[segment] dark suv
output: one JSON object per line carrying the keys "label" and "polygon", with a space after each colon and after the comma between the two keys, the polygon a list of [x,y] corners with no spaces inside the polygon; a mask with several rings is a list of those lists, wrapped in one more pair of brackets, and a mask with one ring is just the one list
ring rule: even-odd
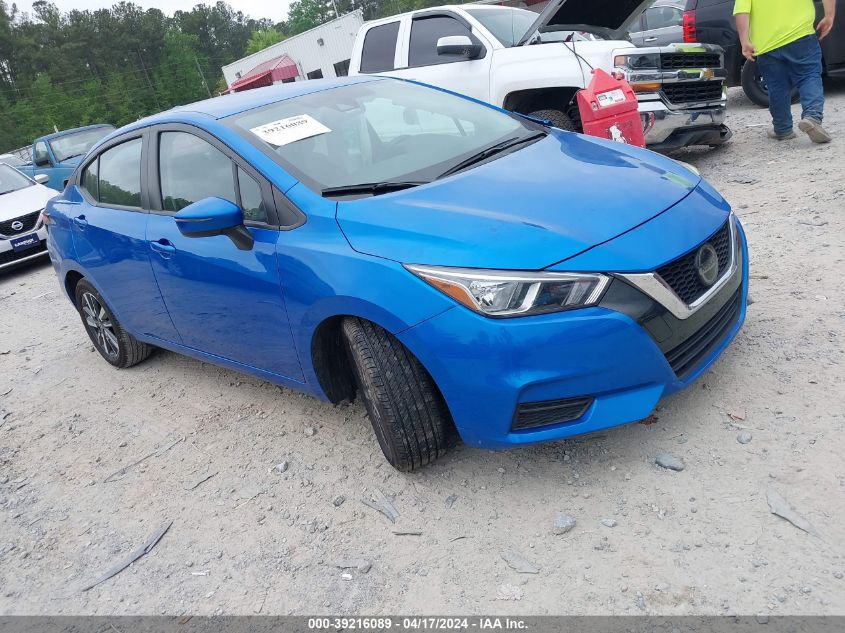
{"label": "dark suv", "polygon": [[[728,75],[728,85],[742,85],[745,93],[755,103],[764,107],[768,107],[768,96],[765,84],[759,74],[756,63],[747,63],[743,57],[733,15],[734,0],[687,0],[683,21],[684,42],[717,44],[725,48],[725,65]],[[845,76],[845,0],[837,0],[837,18],[830,34],[821,42],[825,72],[828,76]],[[824,12],[821,0],[815,0],[817,19],[821,18]]]}

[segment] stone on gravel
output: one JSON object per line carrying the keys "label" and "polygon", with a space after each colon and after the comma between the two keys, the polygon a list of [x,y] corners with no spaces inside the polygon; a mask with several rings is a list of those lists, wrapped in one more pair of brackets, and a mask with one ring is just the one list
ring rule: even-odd
{"label": "stone on gravel", "polygon": [[539,573],[540,568],[526,559],[517,552],[513,550],[506,550],[500,554],[501,558],[513,569],[519,573],[535,574]]}
{"label": "stone on gravel", "polygon": [[345,502],[346,498],[344,495],[337,495],[333,500],[333,504],[336,508],[340,506]]}
{"label": "stone on gravel", "polygon": [[606,527],[611,528],[612,528],[616,527],[617,523],[614,519],[606,518],[601,520],[601,524]]}
{"label": "stone on gravel", "polygon": [[680,459],[669,453],[661,453],[655,456],[655,464],[663,468],[675,471],[682,471],[686,468],[684,462]]}
{"label": "stone on gravel", "polygon": [[564,513],[560,513],[556,518],[554,522],[553,529],[554,534],[561,535],[570,531],[576,524],[576,519]]}
{"label": "stone on gravel", "polygon": [[767,492],[767,500],[771,513],[777,515],[793,524],[796,527],[813,536],[819,536],[818,532],[809,521],[793,509],[789,503],[774,489],[770,488]]}
{"label": "stone on gravel", "polygon": [[453,493],[446,498],[445,503],[445,508],[448,509],[452,508],[452,507],[459,497]]}
{"label": "stone on gravel", "polygon": [[274,472],[279,474],[283,473],[287,471],[289,467],[289,463],[287,461],[283,461],[279,463],[273,468]]}
{"label": "stone on gravel", "polygon": [[747,444],[751,442],[752,438],[752,433],[745,431],[747,432],[741,432],[737,437],[737,441],[741,444]]}
{"label": "stone on gravel", "polygon": [[311,437],[315,435],[316,431],[314,427],[312,426],[305,426],[303,430],[304,433],[306,437]]}
{"label": "stone on gravel", "polygon": [[497,600],[510,601],[516,601],[521,600],[524,596],[524,592],[522,588],[511,584],[503,584],[498,587],[496,597]]}
{"label": "stone on gravel", "polygon": [[835,571],[834,570],[833,575],[836,579],[843,579],[843,572],[841,571]]}

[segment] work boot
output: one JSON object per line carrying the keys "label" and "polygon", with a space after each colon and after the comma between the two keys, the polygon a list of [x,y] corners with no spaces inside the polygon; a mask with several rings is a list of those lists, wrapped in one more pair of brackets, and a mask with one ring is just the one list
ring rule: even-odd
{"label": "work boot", "polygon": [[803,118],[799,124],[799,128],[808,135],[812,142],[820,144],[831,142],[832,138],[828,132],[823,128],[820,122],[810,118]]}
{"label": "work boot", "polygon": [[770,129],[767,133],[769,138],[780,141],[793,139],[797,137],[793,130],[791,130],[787,133],[779,134],[773,129]]}

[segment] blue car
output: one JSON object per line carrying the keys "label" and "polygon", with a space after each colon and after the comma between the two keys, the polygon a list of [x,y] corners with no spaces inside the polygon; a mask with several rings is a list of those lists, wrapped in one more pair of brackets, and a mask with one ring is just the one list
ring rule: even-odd
{"label": "blue car", "polygon": [[65,130],[37,138],[29,149],[31,162],[17,167],[21,172],[34,179],[38,177],[46,177],[45,185],[58,191],[62,191],[81,160],[92,146],[115,130],[114,126],[107,124],[98,124],[79,128]]}
{"label": "blue car", "polygon": [[745,234],[726,201],[690,168],[646,150],[575,134],[441,90],[397,79],[362,77],[272,86],[177,108],[119,129],[90,151],[64,190],[47,208],[50,256],[61,283],[101,356],[115,367],[132,367],[158,346],[250,374],[337,403],[362,394],[377,439],[388,461],[399,470],[411,471],[441,456],[458,437],[471,446],[500,449],[565,438],[647,418],[660,400],[688,386],[718,358],[740,329],[745,314],[748,268]]}

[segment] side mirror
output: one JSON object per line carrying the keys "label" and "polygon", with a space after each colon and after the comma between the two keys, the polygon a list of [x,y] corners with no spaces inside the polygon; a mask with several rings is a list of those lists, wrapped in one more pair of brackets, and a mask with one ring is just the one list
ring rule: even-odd
{"label": "side mirror", "polygon": [[245,226],[242,211],[238,206],[227,200],[216,197],[209,197],[188,205],[178,212],[174,218],[178,228],[185,237],[195,238],[222,235],[228,236],[239,250],[249,250],[253,247],[254,241],[252,235]]}
{"label": "side mirror", "polygon": [[33,179],[36,183],[43,185],[44,185],[49,182],[49,177],[47,174],[39,173],[41,174],[36,174]]}
{"label": "side mirror", "polygon": [[36,167],[50,167],[50,160],[48,155],[41,153],[43,154],[36,154],[34,158],[34,163]]}
{"label": "side mirror", "polygon": [[480,43],[474,43],[467,35],[458,35],[456,36],[448,36],[439,38],[437,42],[437,51],[438,55],[444,55],[457,56],[469,59],[475,59],[479,57],[483,48]]}

